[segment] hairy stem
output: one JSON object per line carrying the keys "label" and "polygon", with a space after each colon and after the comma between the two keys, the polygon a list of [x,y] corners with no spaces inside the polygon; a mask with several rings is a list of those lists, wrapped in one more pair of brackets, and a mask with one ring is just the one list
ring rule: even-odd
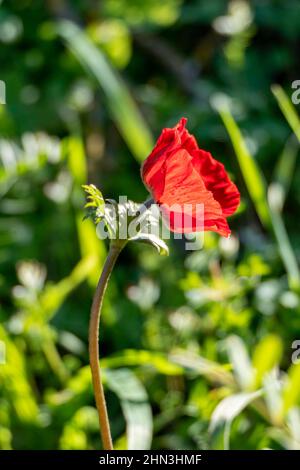
{"label": "hairy stem", "polygon": [[119,254],[122,249],[122,246],[112,244],[106,260],[97,286],[92,305],[89,330],[89,350],[90,364],[92,375],[92,379],[96,404],[99,418],[100,431],[103,447],[106,450],[113,450],[113,447],[107,410],[104,392],[101,377],[101,372],[99,360],[99,331],[100,317],[103,300],[109,278]]}

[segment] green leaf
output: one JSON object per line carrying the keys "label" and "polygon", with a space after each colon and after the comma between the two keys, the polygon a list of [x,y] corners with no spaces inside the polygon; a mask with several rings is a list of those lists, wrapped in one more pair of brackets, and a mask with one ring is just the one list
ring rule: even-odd
{"label": "green leaf", "polygon": [[[88,281],[92,287],[96,287],[101,271],[101,269],[104,264],[106,256],[106,248],[104,242],[97,237],[95,227],[92,220],[88,219],[83,222],[82,219],[82,213],[78,212],[76,215],[76,223],[81,254],[83,259],[87,259],[94,258],[94,267],[91,267],[88,277]],[[114,282],[111,280],[111,284]],[[105,301],[107,304],[107,299]]]}
{"label": "green leaf", "polygon": [[274,172],[272,185],[273,184],[279,185],[281,191],[282,205],[283,206],[289,190],[294,173],[297,156],[299,149],[299,144],[296,138],[292,134],[287,141],[281,154],[276,164]]}
{"label": "green leaf", "polygon": [[200,356],[187,351],[180,351],[172,353],[169,357],[171,361],[183,367],[191,370],[205,377],[213,383],[218,383],[224,385],[228,385],[233,386],[235,383],[234,379],[232,375],[228,370],[228,367],[209,360]]}
{"label": "green leaf", "polygon": [[284,415],[293,407],[300,404],[300,364],[293,364],[289,369],[288,373],[287,382],[284,388],[283,393],[283,413]]}
{"label": "green leaf", "polygon": [[297,447],[299,451],[300,447],[300,408],[296,407],[293,407],[295,408],[290,409],[287,417],[288,425],[292,437],[297,443]]}
{"label": "green leaf", "polygon": [[[247,188],[256,209],[256,211],[263,225],[267,228],[273,230],[277,243],[279,253],[288,275],[290,287],[296,290],[300,289],[300,276],[297,264],[293,250],[290,244],[283,220],[280,213],[282,205],[276,207],[272,198],[274,191],[267,191],[266,183],[257,164],[250,154],[245,141],[232,115],[228,104],[224,102],[221,106],[217,103],[215,106],[219,112],[222,119],[231,139]],[[282,198],[279,203],[282,204]]]}
{"label": "green leaf", "polygon": [[86,182],[87,178],[87,171],[86,158],[84,146],[81,136],[74,134],[64,139],[63,144],[63,149],[67,156],[67,158],[69,169],[75,183],[78,188]]}
{"label": "green leaf", "polygon": [[134,221],[135,227],[139,226],[140,228],[139,232],[134,236],[129,239],[132,241],[143,242],[151,245],[156,248],[160,255],[169,255],[169,250],[167,245],[159,235],[160,231],[160,226],[161,214],[158,206],[154,204],[149,207],[145,205],[139,205],[139,214]]}
{"label": "green leaf", "polygon": [[4,328],[0,324],[0,339],[5,345],[5,363],[0,363],[0,378],[1,396],[7,396],[14,409],[19,420],[24,423],[37,423],[38,413],[39,411],[32,388],[30,384],[30,379],[27,375],[26,366],[24,356],[7,334]]}
{"label": "green leaf", "polygon": [[255,370],[255,379],[254,384],[255,388],[261,385],[265,374],[271,370],[278,365],[281,359],[283,350],[282,345],[281,339],[277,336],[273,334],[269,334],[262,339],[258,344],[255,349],[253,355],[253,367]]}
{"label": "green leaf", "polygon": [[248,352],[242,339],[237,336],[232,335],[226,339],[226,345],[229,357],[233,367],[234,374],[241,389],[248,389],[253,382],[253,378],[254,372],[252,367],[250,358]]}
{"label": "green leaf", "polygon": [[87,216],[85,217],[90,217],[94,220],[96,224],[100,222],[105,216],[105,202],[101,192],[95,185],[92,184],[88,185],[81,185],[87,194],[87,202],[84,207],[87,209]]}
{"label": "green leaf", "polygon": [[[101,363],[103,374],[103,378],[105,383],[107,369],[111,370],[115,368],[134,366],[142,366],[152,368],[154,371],[164,375],[183,375],[184,369],[178,365],[172,362],[169,358],[162,354],[143,350],[124,350],[115,355],[101,359]],[[68,381],[65,389],[59,392],[49,392],[47,395],[47,403],[55,407],[62,407],[68,413],[75,412],[78,402],[84,404],[92,396],[91,373],[89,366],[84,366],[72,377]]]}
{"label": "green leaf", "polygon": [[160,255],[167,256],[169,255],[169,249],[165,242],[160,238],[153,234],[151,234],[142,233],[134,237],[129,240],[134,241],[141,242],[149,244],[155,247],[159,253]]}
{"label": "green leaf", "polygon": [[209,429],[210,432],[214,432],[219,426],[225,425],[224,436],[224,449],[229,449],[229,443],[231,424],[235,417],[239,415],[249,404],[261,396],[262,390],[250,393],[243,393],[235,394],[225,398],[218,404],[213,413],[211,419]]}
{"label": "green leaf", "polygon": [[297,154],[299,149],[299,144],[296,138],[292,135],[287,141],[283,151],[279,158],[275,168],[273,181],[270,185],[268,191],[268,199],[273,227],[276,238],[278,242],[278,247],[288,275],[289,284],[291,289],[300,290],[300,274],[297,260],[289,239],[288,234],[281,215],[294,172]]}
{"label": "green leaf", "polygon": [[255,160],[251,155],[242,134],[231,113],[229,106],[224,104],[224,105],[217,106],[217,109],[230,137],[233,146],[235,151],[240,168],[250,196],[252,200],[257,213],[262,223],[266,228],[270,228],[271,224],[271,220],[267,200],[267,193],[265,180]]}
{"label": "green leaf", "polygon": [[271,438],[278,442],[284,449],[291,450],[300,450],[300,407],[292,407],[288,412],[286,418],[286,425],[281,428],[278,426],[271,428],[269,432]]}
{"label": "green leaf", "polygon": [[125,417],[127,429],[127,448],[130,450],[146,450],[151,448],[153,423],[152,420],[152,412],[148,401],[148,397],[146,391],[141,383],[130,369],[119,369],[117,370],[106,370],[105,375],[106,381],[109,388],[114,391],[120,400],[121,406]]}
{"label": "green leaf", "polygon": [[263,380],[263,384],[265,400],[270,417],[272,422],[281,425],[282,397],[282,384],[279,377],[279,369],[275,368],[268,373],[264,374]]}
{"label": "green leaf", "polygon": [[82,282],[86,279],[95,266],[96,260],[94,256],[90,256],[80,260],[79,262],[68,276],[54,285],[52,284],[47,284],[39,299],[41,310],[41,320],[45,322],[52,318],[70,293]]}
{"label": "green leaf", "polygon": [[105,95],[110,113],[126,143],[136,159],[140,162],[150,153],[153,147],[153,141],[152,136],[143,118],[123,81],[116,71],[112,68],[103,53],[93,44],[85,33],[80,28],[70,21],[64,20],[59,23],[58,30],[59,35],[64,39],[68,47],[82,64],[89,73],[96,78]]}
{"label": "green leaf", "polygon": [[86,192],[88,201],[85,207],[92,207],[99,208],[103,210],[105,205],[104,199],[101,192],[100,191],[95,185],[91,184],[89,185],[82,185],[83,188]]}
{"label": "green leaf", "polygon": [[142,350],[138,350],[128,349],[130,350],[125,350],[115,355],[109,357],[102,360],[102,366],[109,368],[117,368],[127,366],[149,366],[158,372],[165,375],[182,375],[184,371],[183,368],[178,365],[173,363],[169,358],[162,354],[150,351]]}
{"label": "green leaf", "polygon": [[102,220],[108,229],[110,239],[124,240],[124,244],[128,241],[134,241],[147,243],[155,247],[158,251],[160,255],[168,255],[169,251],[168,247],[164,241],[156,234],[159,228],[160,214],[159,208],[155,212],[141,204],[126,199],[124,202],[117,202],[111,199],[104,200],[99,190],[93,185],[84,185],[83,187],[88,194],[88,202],[85,207],[96,212],[92,215],[97,225]]}
{"label": "green leaf", "polygon": [[285,225],[281,214],[283,201],[282,192],[275,183],[269,185],[268,198],[273,229],[277,242],[278,249],[284,266],[288,275],[289,286],[291,290],[300,291],[300,272],[296,256],[291,245]]}
{"label": "green leaf", "polygon": [[106,257],[106,248],[104,242],[97,237],[95,227],[92,220],[88,219],[82,222],[82,207],[84,202],[82,186],[86,181],[87,175],[86,157],[81,136],[78,134],[75,134],[65,139],[63,144],[64,150],[67,156],[67,160],[70,171],[74,181],[72,200],[76,214],[76,224],[81,255],[85,259],[93,257],[95,261],[94,267],[90,272],[88,276],[89,283],[93,288],[97,285],[100,273]]}
{"label": "green leaf", "polygon": [[281,110],[292,130],[296,136],[300,143],[300,120],[296,110],[290,99],[283,89],[280,85],[273,85],[271,88],[272,92],[276,99]]}
{"label": "green leaf", "polygon": [[87,406],[83,406],[77,410],[70,420],[67,421],[63,428],[62,433],[59,440],[59,448],[63,450],[87,450],[90,448],[88,436],[89,433],[98,433],[99,425],[97,409]]}

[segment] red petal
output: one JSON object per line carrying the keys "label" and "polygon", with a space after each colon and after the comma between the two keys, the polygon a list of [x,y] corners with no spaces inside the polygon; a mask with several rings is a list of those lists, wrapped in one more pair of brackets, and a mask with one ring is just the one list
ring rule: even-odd
{"label": "red petal", "polygon": [[203,178],[206,188],[212,192],[215,199],[218,201],[222,208],[224,217],[230,216],[235,212],[240,202],[240,195],[238,190],[234,183],[229,178],[223,164],[215,160],[209,152],[199,149],[196,139],[190,134],[185,127],[187,120],[183,117],[176,127],[179,133],[180,133],[181,145],[189,151],[194,156],[193,163]]}
{"label": "red petal", "polygon": [[159,199],[164,187],[164,173],[162,169],[162,166],[170,153],[180,144],[180,140],[178,134],[175,129],[164,128],[152,152],[144,162],[141,168],[141,172],[142,178],[145,184],[151,192],[155,200]]}
{"label": "red petal", "polygon": [[[205,230],[212,230],[217,232],[224,236],[229,235],[230,231],[227,222],[222,213],[222,209],[220,205],[214,198],[211,192],[207,190],[201,177],[193,166],[191,156],[184,148],[175,152],[165,161],[163,171],[165,173],[164,188],[163,192],[159,200],[155,198],[157,202],[163,205],[162,210],[169,223],[170,229],[175,232],[186,233]],[[197,208],[202,204],[204,212],[197,214]],[[204,228],[203,225],[203,220],[202,213],[204,216]],[[179,208],[173,207],[179,204]]]}
{"label": "red petal", "polygon": [[190,134],[186,128],[185,127],[187,120],[186,118],[182,118],[176,126],[176,128],[179,134],[181,145],[181,147],[185,148],[189,153],[191,153],[196,150],[198,150],[198,145],[196,140],[194,136]]}
{"label": "red petal", "polygon": [[[155,201],[162,205],[163,212],[168,219],[171,230],[178,232],[191,232],[199,230],[203,230],[203,217],[199,217],[196,212],[197,204],[204,204],[204,230],[216,231],[224,236],[228,236],[230,231],[225,217],[234,213],[239,204],[240,196],[236,187],[229,178],[223,165],[217,161],[206,151],[199,149],[196,139],[189,133],[185,127],[187,120],[183,117],[174,128],[164,128],[152,152],[144,163],[141,170],[143,181],[152,194]],[[175,210],[169,207],[175,204],[185,204],[192,205],[192,213],[187,214],[183,207]]]}
{"label": "red petal", "polygon": [[198,173],[202,176],[205,185],[208,190],[212,192],[214,198],[218,201],[222,208],[223,214],[226,217],[232,215],[236,210],[240,202],[240,195],[236,186],[229,178],[223,164],[214,159],[210,153],[200,149],[193,154],[193,164]]}

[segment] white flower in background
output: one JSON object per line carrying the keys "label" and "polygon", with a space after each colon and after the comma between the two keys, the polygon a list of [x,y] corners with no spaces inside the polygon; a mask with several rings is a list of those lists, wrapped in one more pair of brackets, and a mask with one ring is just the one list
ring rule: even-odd
{"label": "white flower in background", "polygon": [[31,290],[37,291],[41,291],[44,285],[46,278],[47,271],[45,266],[40,263],[36,261],[22,261],[17,264],[17,272],[18,278],[22,285],[27,288]]}
{"label": "white flower in background", "polygon": [[224,35],[231,36],[239,33],[243,31],[251,24],[253,19],[253,15],[250,6],[248,2],[243,0],[233,0],[229,2],[227,15],[217,17],[213,22],[213,28],[219,33]]}
{"label": "white flower in background", "polygon": [[152,279],[144,277],[139,282],[137,285],[130,286],[127,290],[127,295],[130,300],[136,304],[143,310],[148,310],[153,307],[153,306],[158,300],[160,295],[160,291],[159,287]]}

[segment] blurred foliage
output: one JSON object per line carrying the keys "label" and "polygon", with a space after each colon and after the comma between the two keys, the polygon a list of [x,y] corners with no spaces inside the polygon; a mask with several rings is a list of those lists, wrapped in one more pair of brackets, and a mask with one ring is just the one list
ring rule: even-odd
{"label": "blurred foliage", "polygon": [[299,78],[298,47],[300,5],[297,0],[260,1],[148,0],[59,1],[15,0],[0,2],[0,79],[6,83],[6,105],[0,105],[0,355],[0,449],[99,449],[98,421],[94,404],[88,360],[87,336],[90,304],[107,248],[97,237],[91,220],[83,220],[84,193],[80,185],[92,183],[98,186],[106,197],[116,198],[121,193],[138,202],[147,198],[138,170],[162,127],[171,126],[183,115],[189,118],[189,127],[201,145],[224,163],[242,192],[242,205],[230,224],[234,233],[228,240],[206,233],[203,249],[187,253],[181,240],[169,241],[170,257],[161,257],[149,247],[134,245],[126,248],[113,275],[105,303],[100,336],[107,398],[113,436],[117,448],[222,449],[300,449],[300,365],[292,364],[292,344],[300,336],[299,259],[299,195],[300,171],[297,159],[299,143],[299,108],[291,103],[291,83]]}

